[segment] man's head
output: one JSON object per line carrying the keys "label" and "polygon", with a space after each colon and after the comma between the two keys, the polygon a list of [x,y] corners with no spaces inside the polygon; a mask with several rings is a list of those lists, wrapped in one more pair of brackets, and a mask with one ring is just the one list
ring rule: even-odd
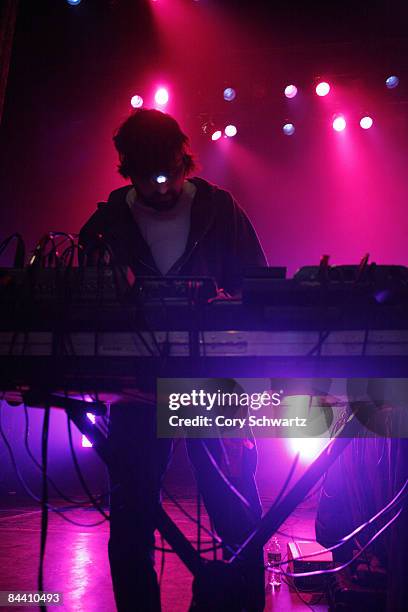
{"label": "man's head", "polygon": [[113,139],[120,158],[119,171],[124,178],[130,178],[136,189],[139,198],[147,205],[158,210],[169,210],[174,206],[182,190],[185,178],[195,169],[195,163],[190,151],[188,138],[182,131],[176,120],[169,115],[157,110],[149,109],[142,109],[134,112],[118,129]]}

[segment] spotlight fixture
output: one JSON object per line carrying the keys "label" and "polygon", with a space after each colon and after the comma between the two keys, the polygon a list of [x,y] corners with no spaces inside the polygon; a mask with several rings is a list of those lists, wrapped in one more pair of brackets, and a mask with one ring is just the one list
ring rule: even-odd
{"label": "spotlight fixture", "polygon": [[218,131],[213,132],[211,136],[211,139],[214,141],[216,141],[221,138],[222,134],[221,130],[216,130]]}
{"label": "spotlight fixture", "polygon": [[166,88],[162,87],[156,90],[155,97],[154,96],[155,101],[159,106],[163,106],[166,105],[169,99],[169,94]]}
{"label": "spotlight fixture", "polygon": [[295,132],[295,128],[294,124],[290,123],[286,123],[283,127],[282,129],[284,133],[286,136],[290,136],[294,134]]}
{"label": "spotlight fixture", "polygon": [[232,101],[236,98],[236,90],[231,87],[227,87],[229,88],[224,89],[223,96],[225,101],[231,102]]}
{"label": "spotlight fixture", "polygon": [[230,137],[234,137],[237,133],[237,129],[235,125],[229,124],[231,125],[227,125],[224,130],[225,136]]}
{"label": "spotlight fixture", "polygon": [[130,102],[132,107],[135,108],[141,108],[143,105],[143,98],[139,95],[133,95]]}
{"label": "spotlight fixture", "polygon": [[81,0],[67,0],[67,3],[72,6],[75,6],[80,4]]}
{"label": "spotlight fixture", "polygon": [[330,87],[329,83],[323,81],[318,83],[315,89],[316,93],[319,97],[325,97],[329,93],[331,88]]}
{"label": "spotlight fixture", "polygon": [[287,98],[291,99],[295,97],[297,95],[298,91],[297,87],[295,85],[291,84],[289,85],[287,85],[284,90],[284,94]]}
{"label": "spotlight fixture", "polygon": [[344,130],[346,128],[347,124],[345,119],[343,115],[338,115],[334,117],[333,121],[332,126],[335,131],[340,132]]}
{"label": "spotlight fixture", "polygon": [[392,75],[387,78],[385,82],[386,86],[388,89],[392,89],[398,86],[399,84],[399,77],[395,75]]}
{"label": "spotlight fixture", "polygon": [[[94,446],[93,445],[84,434],[82,437],[81,444],[83,448],[91,448]],[[86,413],[88,419],[94,424],[95,424],[96,420],[96,418],[94,414],[92,413]]]}
{"label": "spotlight fixture", "polygon": [[373,119],[369,116],[364,116],[360,121],[360,125],[362,129],[366,130],[371,128],[373,124]]}

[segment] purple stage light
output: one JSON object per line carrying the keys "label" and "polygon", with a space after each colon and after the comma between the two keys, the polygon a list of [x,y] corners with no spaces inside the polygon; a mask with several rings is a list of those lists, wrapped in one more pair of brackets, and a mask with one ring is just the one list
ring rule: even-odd
{"label": "purple stage light", "polygon": [[143,98],[139,95],[133,95],[131,99],[131,106],[134,108],[141,108],[143,105]]}
{"label": "purple stage light", "polygon": [[75,6],[80,4],[81,0],[67,0],[67,3],[72,6]]}
{"label": "purple stage light", "polygon": [[334,118],[332,125],[333,129],[338,132],[344,131],[347,125],[345,118],[341,115],[340,115]]}
{"label": "purple stage light", "polygon": [[371,128],[373,124],[373,119],[369,116],[364,116],[360,121],[360,125],[362,129],[366,130]]}
{"label": "purple stage light", "polygon": [[316,87],[315,92],[316,90],[316,94],[320,97],[323,97],[327,95],[330,91],[330,85],[326,82],[320,82]]}
{"label": "purple stage light", "polygon": [[288,440],[291,451],[295,454],[299,453],[299,459],[304,462],[312,462],[317,456],[328,441],[326,438],[292,438]]}
{"label": "purple stage light", "polygon": [[169,94],[167,89],[163,87],[159,87],[161,88],[158,88],[155,94],[155,101],[159,106],[163,106],[166,105],[169,99]]}
{"label": "purple stage light", "polygon": [[237,129],[235,125],[234,125],[231,124],[226,126],[224,132],[227,137],[234,137],[237,133]]}
{"label": "purple stage light", "polygon": [[[93,445],[92,444],[85,435],[82,435],[82,447],[85,448],[92,448]],[[95,424],[96,419],[95,415],[91,413],[87,413],[87,416],[90,421],[94,424]]]}
{"label": "purple stage light", "polygon": [[295,132],[295,126],[291,123],[286,123],[283,127],[282,129],[285,135],[290,136],[294,134]]}
{"label": "purple stage light", "polygon": [[291,84],[291,85],[286,86],[284,92],[285,96],[290,99],[294,98],[297,95],[298,91],[297,87],[295,85]]}
{"label": "purple stage light", "polygon": [[236,97],[236,90],[231,87],[229,87],[225,89],[223,93],[224,100],[229,101],[227,102],[233,101]]}
{"label": "purple stage light", "polygon": [[398,86],[399,84],[399,77],[395,75],[392,75],[387,78],[385,82],[388,89],[392,89]]}

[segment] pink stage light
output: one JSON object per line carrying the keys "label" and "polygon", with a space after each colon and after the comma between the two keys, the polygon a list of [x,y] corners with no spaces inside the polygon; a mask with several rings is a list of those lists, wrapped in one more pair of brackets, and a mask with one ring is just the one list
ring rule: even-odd
{"label": "pink stage light", "polygon": [[325,438],[289,438],[289,444],[291,451],[295,454],[299,453],[299,459],[304,462],[310,462],[314,460],[323,448],[329,441]]}
{"label": "pink stage light", "polygon": [[143,105],[143,98],[139,95],[133,95],[131,99],[131,106],[134,108],[141,108]]}
{"label": "pink stage light", "polygon": [[343,131],[346,127],[347,125],[346,121],[344,117],[340,115],[340,116],[335,117],[333,121],[332,126],[335,131],[339,132]]}
{"label": "pink stage light", "polygon": [[166,105],[169,99],[169,94],[166,88],[162,87],[160,87],[156,92],[154,97],[155,101],[159,106],[163,106]]}
{"label": "pink stage light", "polygon": [[226,126],[224,132],[227,137],[234,137],[237,133],[237,129],[235,125],[234,125],[231,124]]}
{"label": "pink stage light", "polygon": [[291,85],[286,86],[284,92],[285,96],[290,99],[294,98],[297,95],[298,91],[297,87],[295,85],[291,84]]}
{"label": "pink stage light", "polygon": [[221,130],[218,130],[212,133],[211,139],[214,141],[216,141],[221,138],[222,134]]}
{"label": "pink stage light", "polygon": [[[85,435],[82,435],[82,447],[85,448],[92,448],[93,445],[92,444]],[[91,413],[87,413],[87,416],[90,421],[94,424],[95,424],[96,419],[95,415]]]}
{"label": "pink stage light", "polygon": [[369,116],[364,116],[360,121],[360,125],[362,129],[366,130],[371,128],[373,124],[373,119]]}
{"label": "pink stage light", "polygon": [[320,82],[316,87],[315,92],[316,90],[316,94],[320,97],[323,97],[327,95],[330,91],[330,85],[326,82]]}

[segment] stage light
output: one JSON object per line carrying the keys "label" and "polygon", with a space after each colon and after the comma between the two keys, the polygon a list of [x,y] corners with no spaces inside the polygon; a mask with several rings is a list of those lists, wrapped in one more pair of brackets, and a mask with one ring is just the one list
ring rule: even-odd
{"label": "stage light", "polygon": [[[85,435],[82,435],[82,447],[85,448],[92,448],[93,445],[92,444]],[[96,419],[95,415],[91,413],[87,413],[87,416],[90,421],[94,424],[95,424]]]}
{"label": "stage light", "polygon": [[237,133],[237,129],[235,125],[229,124],[231,125],[226,126],[224,132],[227,137],[234,137]]}
{"label": "stage light", "polygon": [[321,82],[316,86],[316,90],[315,88],[316,93],[319,97],[323,97],[327,95],[330,91],[330,85],[326,82]]}
{"label": "stage light", "polygon": [[328,441],[326,438],[290,438],[289,442],[292,452],[296,454],[299,453],[299,457],[301,461],[306,462],[310,462],[314,460]]}
{"label": "stage light", "polygon": [[339,132],[343,131],[346,127],[347,124],[345,118],[341,115],[339,115],[335,117],[333,121],[332,126],[335,131]]}
{"label": "stage light", "polygon": [[229,101],[227,102],[233,101],[236,97],[236,93],[235,89],[229,87],[225,89],[223,93],[224,100]]}
{"label": "stage light", "polygon": [[218,130],[214,132],[213,133],[211,137],[212,140],[215,141],[221,138],[222,134],[223,133],[219,130]]}
{"label": "stage light", "polygon": [[68,4],[73,6],[78,5],[80,4],[81,0],[67,0],[67,2]]}
{"label": "stage light", "polygon": [[155,96],[155,101],[158,105],[162,106],[166,105],[169,99],[169,95],[167,89],[166,89],[162,87],[156,91]]}
{"label": "stage light", "polygon": [[286,123],[283,127],[282,129],[285,135],[290,136],[294,134],[295,132],[295,126],[291,123]]}
{"label": "stage light", "polygon": [[168,180],[168,178],[166,176],[162,175],[157,175],[159,176],[155,177],[155,182],[159,184],[163,184],[167,182]]}
{"label": "stage light", "polygon": [[143,105],[143,98],[139,95],[133,95],[131,99],[131,106],[134,108],[141,108]]}
{"label": "stage light", "polygon": [[285,96],[290,99],[294,98],[297,95],[298,91],[296,86],[292,84],[287,86],[286,85],[284,92]]}
{"label": "stage light", "polygon": [[373,124],[373,119],[369,116],[365,116],[360,120],[360,124],[361,128],[366,130],[371,128]]}
{"label": "stage light", "polygon": [[399,84],[399,77],[395,75],[392,75],[387,78],[385,82],[388,89],[392,89],[398,86]]}

